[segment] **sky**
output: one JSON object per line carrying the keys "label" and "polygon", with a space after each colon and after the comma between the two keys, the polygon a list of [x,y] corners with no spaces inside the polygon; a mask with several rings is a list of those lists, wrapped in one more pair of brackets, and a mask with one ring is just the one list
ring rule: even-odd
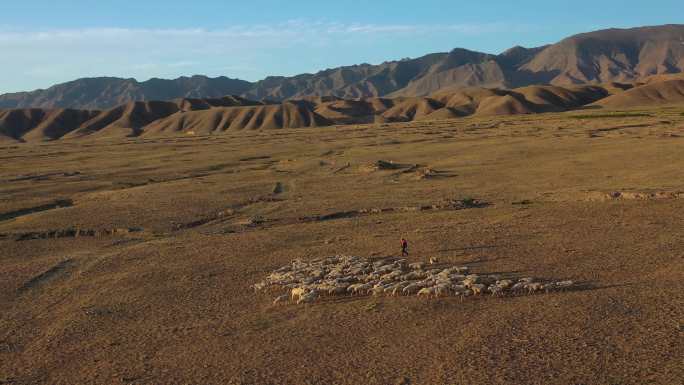
{"label": "sky", "polygon": [[172,78],[197,74],[229,77],[255,81],[270,75],[290,76],[346,65],[412,58],[435,52],[446,52],[458,47],[490,53],[499,53],[515,45],[530,47],[553,43],[577,33],[612,27],[622,28],[683,22],[681,1],[660,0],[653,8],[643,1],[583,0],[567,1],[505,0],[474,1],[402,0],[316,0],[242,0],[238,1],[116,0],[0,0],[2,7],[0,22],[0,93],[32,90],[83,77],[112,76],[145,80],[153,77]]}

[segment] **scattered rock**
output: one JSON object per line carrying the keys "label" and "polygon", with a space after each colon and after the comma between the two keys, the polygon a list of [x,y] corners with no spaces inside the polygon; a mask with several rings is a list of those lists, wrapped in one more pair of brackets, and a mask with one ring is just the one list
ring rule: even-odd
{"label": "scattered rock", "polygon": [[273,194],[279,194],[283,192],[284,192],[284,187],[282,183],[281,182],[277,182],[275,185],[273,190]]}

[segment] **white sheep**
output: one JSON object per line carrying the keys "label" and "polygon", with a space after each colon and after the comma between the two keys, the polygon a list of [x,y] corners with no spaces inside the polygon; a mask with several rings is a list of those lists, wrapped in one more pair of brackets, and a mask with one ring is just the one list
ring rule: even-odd
{"label": "white sheep", "polygon": [[472,284],[470,287],[470,288],[473,292],[475,295],[484,294],[484,293],[487,288],[487,286],[483,284]]}
{"label": "white sheep", "polygon": [[409,268],[415,270],[421,270],[424,268],[425,264],[421,262],[416,262],[408,265]]}
{"label": "white sheep", "polygon": [[372,293],[374,296],[378,296],[384,293],[385,291],[385,286],[376,286],[371,289]]}
{"label": "white sheep", "polygon": [[268,286],[268,283],[263,281],[258,283],[257,283],[253,285],[253,289],[256,291],[260,291],[264,289]]}
{"label": "white sheep", "polygon": [[402,293],[405,295],[409,295],[417,293],[419,290],[423,288],[423,285],[419,283],[411,283],[402,289]]}
{"label": "white sheep", "polygon": [[318,297],[318,293],[316,290],[312,290],[299,298],[297,302],[297,304],[304,303],[310,303],[315,301]]}
{"label": "white sheep", "polygon": [[557,282],[556,281],[555,286],[561,288],[567,288],[572,286],[575,284],[574,281],[570,280],[565,280],[567,281],[563,281]]}
{"label": "white sheep", "polygon": [[478,283],[479,281],[479,276],[473,275],[468,275],[463,281],[463,285],[469,288]]}
{"label": "white sheep", "polygon": [[451,290],[454,294],[455,296],[459,296],[461,300],[462,302],[464,298],[465,297],[466,291],[469,291],[465,286],[461,285],[452,285]]}
{"label": "white sheep", "polygon": [[332,292],[336,295],[342,295],[346,293],[347,293],[347,289],[349,286],[349,284],[343,283],[339,284],[336,284],[335,288]]}
{"label": "white sheep", "polygon": [[275,288],[287,289],[289,293],[274,299],[273,304],[285,302],[288,296],[298,303],[311,303],[322,295],[342,295],[347,293],[359,295],[373,294],[400,295],[443,296],[452,294],[461,297],[490,293],[495,296],[504,294],[508,292],[519,293],[523,292],[532,294],[544,290],[548,291],[573,287],[576,283],[572,281],[547,282],[537,281],[532,277],[526,277],[518,280],[504,279],[497,275],[484,275],[470,274],[467,267],[426,268],[427,263],[433,265],[439,262],[436,257],[429,258],[428,262],[418,262],[408,265],[406,261],[391,258],[370,262],[359,257],[336,256],[304,262],[300,259],[271,272],[264,281],[251,285],[255,292]]}
{"label": "white sheep", "polygon": [[391,294],[393,296],[401,295],[403,292],[403,287],[399,285],[397,285],[392,289]]}
{"label": "white sheep", "polygon": [[488,291],[494,296],[501,295],[503,295],[504,290],[501,286],[495,285],[491,285],[488,287]]}
{"label": "white sheep", "polygon": [[522,282],[518,282],[514,284],[513,285],[510,289],[511,291],[515,292],[519,292],[525,289],[526,283]]}
{"label": "white sheep", "polygon": [[436,297],[441,297],[448,296],[450,293],[450,288],[448,284],[438,284],[438,285],[434,287],[434,292]]}
{"label": "white sheep", "polygon": [[298,300],[304,295],[307,293],[307,290],[301,287],[296,287],[292,289],[290,293],[290,296],[293,301]]}
{"label": "white sheep", "polygon": [[366,294],[373,288],[373,284],[369,283],[365,283],[367,284],[361,284],[355,287],[354,291],[353,289],[353,294]]}
{"label": "white sheep", "polygon": [[357,284],[352,284],[347,287],[346,290],[349,293],[353,294],[356,292],[356,288],[363,285],[362,283],[355,283]]}
{"label": "white sheep", "polygon": [[419,296],[424,296],[429,297],[433,295],[435,295],[435,288],[433,287],[424,287],[419,290],[417,294]]}
{"label": "white sheep", "polygon": [[537,282],[533,282],[531,283],[527,283],[525,287],[527,288],[528,292],[529,293],[533,293],[542,290],[544,287],[545,286],[541,283]]}
{"label": "white sheep", "polygon": [[287,294],[283,294],[285,295],[281,295],[275,298],[273,302],[273,305],[276,305],[280,303],[286,302],[289,297]]}

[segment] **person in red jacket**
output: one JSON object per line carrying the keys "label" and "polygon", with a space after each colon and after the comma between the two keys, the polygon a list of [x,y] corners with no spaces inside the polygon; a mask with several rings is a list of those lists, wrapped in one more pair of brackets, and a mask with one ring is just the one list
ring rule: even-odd
{"label": "person in red jacket", "polygon": [[408,256],[408,243],[406,239],[402,238],[401,237],[401,242],[402,256]]}

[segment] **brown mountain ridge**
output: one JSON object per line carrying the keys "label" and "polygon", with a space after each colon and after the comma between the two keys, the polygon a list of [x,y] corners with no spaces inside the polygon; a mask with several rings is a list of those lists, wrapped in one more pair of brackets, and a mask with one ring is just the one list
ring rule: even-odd
{"label": "brown mountain ridge", "polygon": [[289,77],[269,77],[253,83],[224,77],[210,78],[203,76],[184,77],[173,80],[153,79],[140,83],[132,79],[106,78],[87,78],[57,85],[44,90],[0,95],[0,108],[47,108],[108,109],[133,101],[170,100],[180,98],[217,98],[231,94],[254,100],[282,100],[332,96],[347,99],[357,99],[379,97],[417,97],[430,95],[440,90],[473,87],[512,89],[532,85],[561,85],[623,83],[639,82],[651,76],[681,73],[684,69],[684,24],[624,29],[609,29],[572,36],[552,45],[534,48],[515,47],[497,55],[458,49],[445,53],[432,53],[419,58],[385,62],[377,65],[365,64],[328,69],[314,74],[305,74]]}
{"label": "brown mountain ridge", "polygon": [[639,106],[684,104],[684,75],[679,78],[669,76],[664,78],[651,78],[645,83],[612,83],[605,85],[529,86],[512,89],[470,87],[461,89],[439,91],[427,96],[413,97],[345,99],[334,97],[314,97],[277,103],[258,102],[234,96],[211,99],[178,99],[169,101],[130,102],[105,111],[64,109],[22,109],[0,110],[0,142],[32,142],[62,139],[95,138],[113,138],[168,135],[197,135],[218,134],[228,131],[315,127],[335,125],[453,119],[468,116],[492,116],[560,112],[583,108],[626,108]]}

